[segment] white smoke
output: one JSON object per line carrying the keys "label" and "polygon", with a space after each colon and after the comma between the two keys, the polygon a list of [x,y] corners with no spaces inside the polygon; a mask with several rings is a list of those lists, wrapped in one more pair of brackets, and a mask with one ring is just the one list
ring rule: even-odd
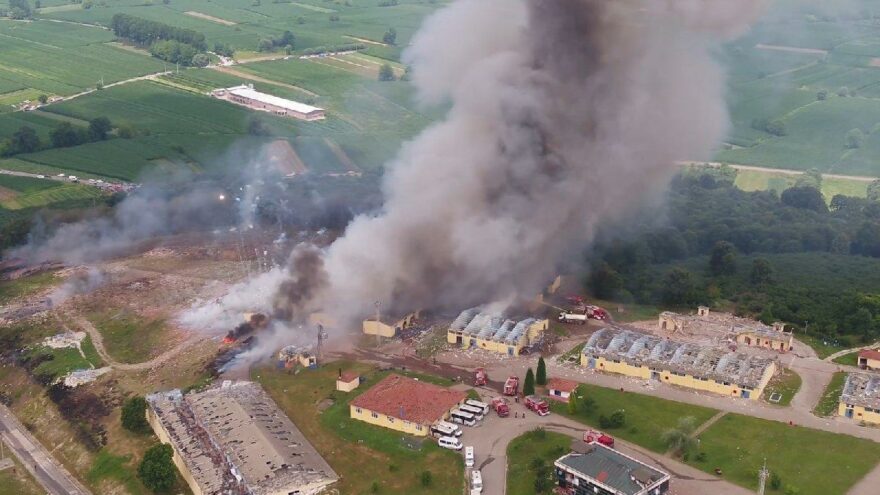
{"label": "white smoke", "polygon": [[76,273],[72,275],[62,284],[50,292],[47,298],[54,308],[62,304],[72,296],[84,294],[91,292],[104,284],[104,274],[99,270],[94,268],[90,268],[84,273]]}

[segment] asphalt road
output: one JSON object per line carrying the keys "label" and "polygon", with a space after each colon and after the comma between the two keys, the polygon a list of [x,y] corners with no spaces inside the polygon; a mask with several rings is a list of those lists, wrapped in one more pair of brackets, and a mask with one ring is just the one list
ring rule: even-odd
{"label": "asphalt road", "polygon": [[77,481],[73,477],[66,469],[51,456],[15,417],[6,406],[0,404],[0,435],[13,453],[31,474],[50,495],[92,495],[89,491]]}

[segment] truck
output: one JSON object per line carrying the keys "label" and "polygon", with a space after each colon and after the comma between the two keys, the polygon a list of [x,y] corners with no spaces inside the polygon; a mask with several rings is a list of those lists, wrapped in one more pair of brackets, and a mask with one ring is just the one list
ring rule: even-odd
{"label": "truck", "polygon": [[529,409],[533,411],[540,416],[545,416],[550,414],[549,409],[548,403],[544,400],[535,396],[531,395],[524,398],[524,404],[528,410]]}
{"label": "truck", "polygon": [[495,411],[499,417],[505,417],[509,416],[509,406],[506,399],[502,397],[498,397],[491,400],[491,406]]}
{"label": "truck", "polygon": [[558,316],[558,321],[565,323],[585,324],[588,319],[607,320],[609,316],[608,312],[604,309],[600,307],[591,305],[585,305],[566,311],[562,311]]}
{"label": "truck", "polygon": [[598,306],[588,305],[587,308],[587,316],[594,319],[601,320],[607,320],[609,316],[608,312],[604,309]]}
{"label": "truck", "polygon": [[485,386],[487,383],[487,376],[485,368],[480,367],[475,370],[474,377],[474,386]]}
{"label": "truck", "polygon": [[588,319],[587,314],[581,314],[576,312],[566,311],[562,311],[558,316],[558,321],[565,323],[581,324],[582,325],[586,323]]}
{"label": "truck", "polygon": [[518,392],[518,388],[519,380],[517,376],[509,376],[504,385],[503,394],[507,396],[515,396]]}
{"label": "truck", "polygon": [[606,446],[610,448],[614,448],[614,438],[599,431],[593,430],[586,430],[583,435],[583,441],[588,444],[593,443],[598,443]]}

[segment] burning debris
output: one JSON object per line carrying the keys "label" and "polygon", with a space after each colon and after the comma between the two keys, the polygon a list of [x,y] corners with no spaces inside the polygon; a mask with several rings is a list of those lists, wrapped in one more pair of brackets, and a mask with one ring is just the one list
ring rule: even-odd
{"label": "burning debris", "polygon": [[233,329],[229,331],[222,341],[223,344],[232,344],[246,337],[257,330],[264,329],[269,325],[269,319],[266,315],[259,313],[245,313],[244,316],[245,321]]}

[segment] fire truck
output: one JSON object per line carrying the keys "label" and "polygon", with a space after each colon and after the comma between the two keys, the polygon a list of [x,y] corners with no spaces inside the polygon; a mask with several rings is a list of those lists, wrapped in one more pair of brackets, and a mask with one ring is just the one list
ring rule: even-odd
{"label": "fire truck", "polygon": [[487,384],[487,375],[485,369],[481,367],[476,369],[474,375],[474,386],[483,386]]}
{"label": "fire truck", "polygon": [[535,396],[530,395],[524,398],[524,405],[529,409],[533,411],[540,416],[545,416],[550,414],[549,409],[548,403],[544,400]]}
{"label": "fire truck", "polygon": [[606,446],[610,448],[614,448],[614,438],[601,432],[594,430],[586,430],[583,435],[583,441],[586,443],[598,443]]}
{"label": "fire truck", "polygon": [[502,397],[498,397],[491,400],[491,406],[495,411],[499,417],[507,417],[509,414],[509,407],[506,399]]}
{"label": "fire truck", "polygon": [[609,316],[606,310],[600,307],[591,305],[587,305],[583,306],[579,306],[569,311],[562,311],[558,317],[558,321],[565,323],[585,324],[588,319],[607,320]]}
{"label": "fire truck", "polygon": [[519,378],[516,376],[509,376],[504,385],[503,394],[507,396],[513,396],[517,395],[518,391]]}

